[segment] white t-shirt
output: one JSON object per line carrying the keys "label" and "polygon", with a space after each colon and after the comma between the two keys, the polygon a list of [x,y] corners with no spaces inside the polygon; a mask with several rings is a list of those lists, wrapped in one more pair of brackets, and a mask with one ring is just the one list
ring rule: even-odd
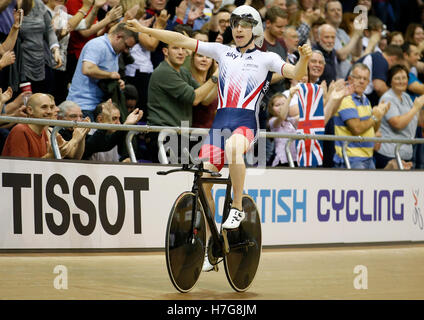
{"label": "white t-shirt", "polygon": [[131,48],[130,52],[131,56],[135,59],[134,63],[126,66],[125,73],[128,76],[134,77],[137,70],[139,70],[139,72],[148,73],[152,73],[154,68],[153,69],[153,65],[151,61],[151,52],[143,48],[140,44],[137,44]]}
{"label": "white t-shirt", "polygon": [[[46,7],[49,12],[54,20],[52,20],[53,27],[59,28],[66,28],[67,26],[68,20],[72,18],[73,16],[64,11],[60,10],[54,11],[47,6]],[[67,51],[70,38],[70,33],[68,33],[59,40],[59,48],[62,61],[62,66],[56,69],[62,71],[66,71],[67,59]],[[75,27],[75,31],[87,29],[86,20],[82,19],[79,24]]]}

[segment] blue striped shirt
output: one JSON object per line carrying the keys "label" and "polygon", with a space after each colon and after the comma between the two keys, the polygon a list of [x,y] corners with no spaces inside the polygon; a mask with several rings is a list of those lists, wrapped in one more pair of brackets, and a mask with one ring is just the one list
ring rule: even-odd
{"label": "blue striped shirt", "polygon": [[[357,118],[363,121],[369,119],[372,115],[372,108],[368,99],[364,94],[360,96],[355,93],[344,98],[341,103],[334,117],[335,135],[342,136],[354,136],[354,135],[346,124],[348,120]],[[373,142],[349,142],[346,150],[349,158],[350,162],[362,161],[372,157],[374,144]],[[344,141],[335,141],[335,147],[336,153],[334,156],[335,163],[343,163],[342,148]],[[363,137],[375,137],[374,127],[372,126],[361,135]]]}

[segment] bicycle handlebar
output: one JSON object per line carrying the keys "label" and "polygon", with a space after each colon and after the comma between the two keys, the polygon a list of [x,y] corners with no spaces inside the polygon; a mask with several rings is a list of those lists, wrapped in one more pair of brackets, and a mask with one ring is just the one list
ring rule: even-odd
{"label": "bicycle handlebar", "polygon": [[173,169],[166,171],[158,171],[157,174],[160,175],[167,175],[171,173],[180,172],[184,172],[203,173],[208,173],[213,177],[221,177],[221,174],[218,172],[216,172],[206,169],[203,168],[203,163],[202,163],[198,166],[194,165],[190,165],[184,164],[181,168],[177,169]]}
{"label": "bicycle handlebar", "polygon": [[[176,172],[183,172],[204,173],[208,173],[213,177],[221,177],[221,174],[217,172],[211,171],[207,169],[204,169],[203,165],[203,161],[207,160],[207,158],[203,159],[198,159],[200,162],[198,166],[194,164],[183,164],[181,169],[172,169],[168,171],[160,171],[156,173],[159,175],[165,175]],[[195,160],[191,155],[187,149],[188,148],[184,148],[182,151],[185,155],[187,157],[191,160],[192,163],[195,163]]]}

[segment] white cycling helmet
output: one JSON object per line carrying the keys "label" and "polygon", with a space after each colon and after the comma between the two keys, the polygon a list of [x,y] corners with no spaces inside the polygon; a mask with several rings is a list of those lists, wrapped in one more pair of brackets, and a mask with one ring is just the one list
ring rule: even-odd
{"label": "white cycling helmet", "polygon": [[263,42],[264,38],[264,34],[261,16],[257,10],[250,6],[246,5],[241,5],[232,11],[230,20],[234,21],[236,19],[243,20],[252,21],[254,25],[252,31],[254,38],[254,42],[257,47],[262,47]]}

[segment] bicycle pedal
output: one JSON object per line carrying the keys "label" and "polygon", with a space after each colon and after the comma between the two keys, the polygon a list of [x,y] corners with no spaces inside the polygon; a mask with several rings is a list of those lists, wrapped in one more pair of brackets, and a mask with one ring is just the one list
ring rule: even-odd
{"label": "bicycle pedal", "polygon": [[226,229],[223,228],[223,230],[225,230],[229,232],[232,232],[239,231],[240,227],[236,227],[238,228]]}
{"label": "bicycle pedal", "polygon": [[212,271],[218,272],[219,270],[218,264],[214,264],[216,265],[213,265],[213,269],[210,271],[214,270]]}

